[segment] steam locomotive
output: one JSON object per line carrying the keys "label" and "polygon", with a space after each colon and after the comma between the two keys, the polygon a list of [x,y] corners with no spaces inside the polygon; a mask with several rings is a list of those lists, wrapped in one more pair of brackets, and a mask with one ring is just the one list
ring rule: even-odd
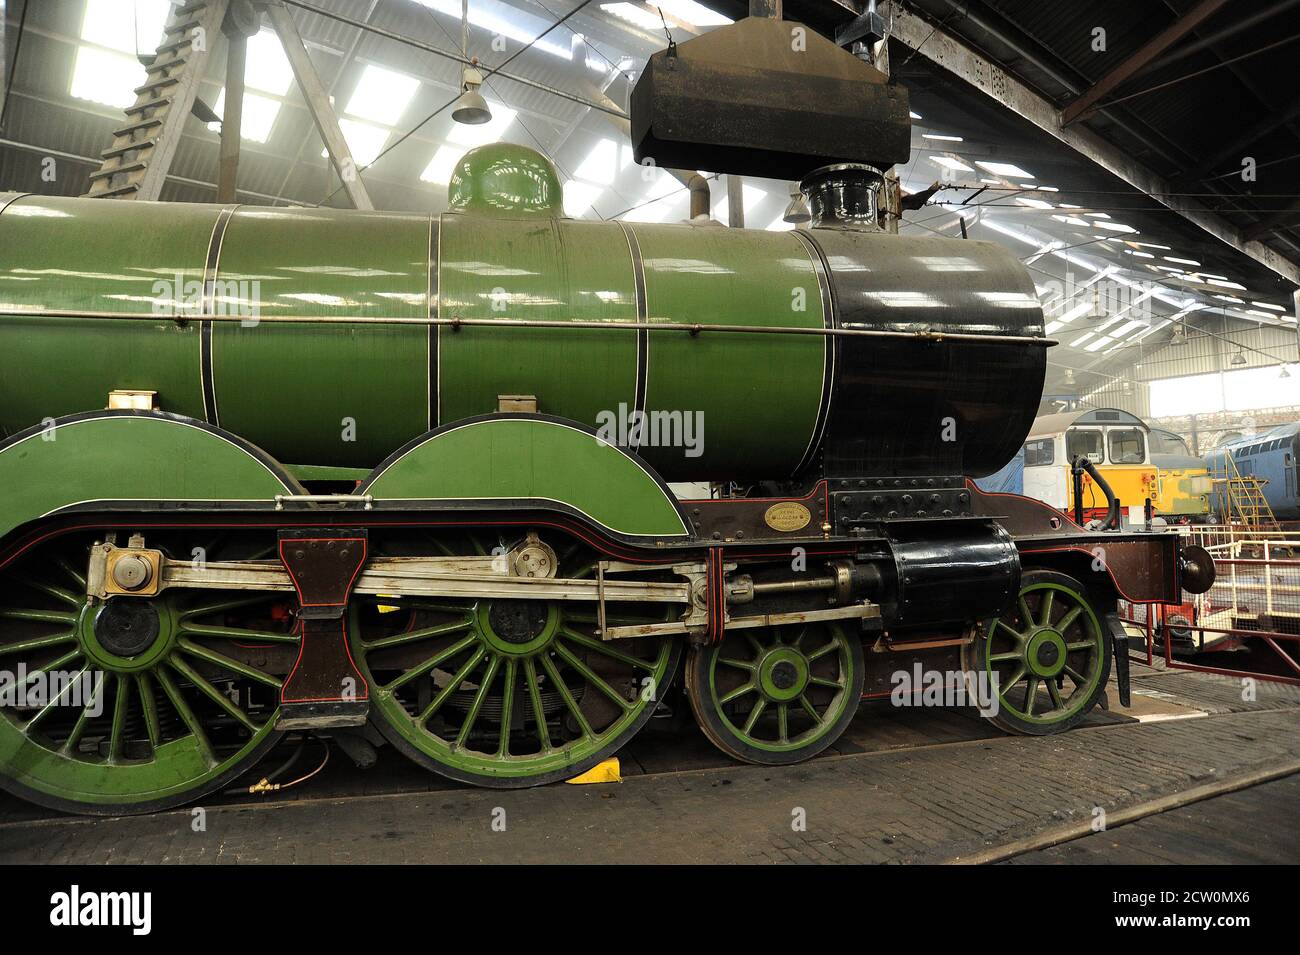
{"label": "steam locomotive", "polygon": [[[146,812],[189,802],[242,776],[287,734],[372,734],[432,770],[474,785],[519,788],[574,777],[618,751],[661,706],[688,707],[706,736],[732,758],[770,766],[804,761],[834,743],[865,699],[890,694],[915,663],[994,688],[985,715],[1010,732],[1045,735],[1077,725],[1099,701],[1114,665],[1126,699],[1127,661],[1115,600],[1172,602],[1209,585],[1212,572],[1172,534],[1086,529],[1040,501],[979,491],[969,478],[998,470],[1024,442],[1039,401],[1048,343],[1033,285],[1021,263],[995,244],[875,232],[868,167],[836,166],[807,180],[814,227],[786,232],[567,220],[553,166],[530,149],[498,143],[468,152],[451,178],[449,213],[424,215],[0,196],[0,670],[0,785],[34,802],[86,814]],[[680,495],[668,482],[708,484],[708,492]]]}

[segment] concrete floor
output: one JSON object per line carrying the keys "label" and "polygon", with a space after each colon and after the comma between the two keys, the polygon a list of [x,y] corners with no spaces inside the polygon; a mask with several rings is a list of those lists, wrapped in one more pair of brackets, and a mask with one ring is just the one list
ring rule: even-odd
{"label": "concrete floor", "polygon": [[[229,794],[204,800],[205,831],[196,832],[190,808],[148,817],[92,820],[62,816],[0,796],[0,862],[941,862],[1025,838],[1163,795],[1300,758],[1300,688],[1261,683],[1258,700],[1243,702],[1237,680],[1139,668],[1133,707],[1095,712],[1086,727],[1047,739],[1007,737],[967,713],[866,705],[833,753],[799,766],[779,769],[736,765],[719,756],[694,729],[674,735],[661,727],[645,733],[621,754],[624,783],[501,791],[466,788],[426,773],[388,752],[370,772],[359,771],[337,752],[327,771],[302,789],[266,798]],[[1181,861],[1300,861],[1294,838],[1269,842],[1218,826],[1214,801],[1168,817],[1179,825],[1176,850],[1164,846],[1176,837],[1143,822],[1021,858],[1025,862],[1160,860]],[[1295,818],[1297,787],[1274,784],[1267,792],[1280,794],[1272,818]],[[1154,831],[1164,844],[1127,842]],[[1249,790],[1224,806],[1251,799]]]}

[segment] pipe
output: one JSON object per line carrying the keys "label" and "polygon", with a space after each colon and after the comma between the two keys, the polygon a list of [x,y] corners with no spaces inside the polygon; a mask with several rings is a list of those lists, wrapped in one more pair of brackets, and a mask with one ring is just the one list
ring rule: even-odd
{"label": "pipe", "polygon": [[1073,470],[1075,480],[1076,496],[1075,503],[1076,523],[1081,523],[1082,502],[1080,493],[1082,488],[1081,473],[1086,472],[1098,486],[1108,501],[1108,510],[1107,517],[1101,528],[1103,530],[1114,530],[1119,528],[1121,517],[1120,501],[1114,493],[1099,471],[1087,456],[1082,455],[1075,459]]}
{"label": "pipe", "polygon": [[208,314],[197,312],[132,313],[77,309],[50,309],[0,305],[0,316],[116,320],[127,321],[220,322],[250,324],[331,324],[449,326],[455,331],[462,327],[588,329],[606,331],[644,330],[658,332],[682,332],[694,337],[704,334],[723,333],[808,335],[826,337],[871,337],[930,342],[965,341],[982,344],[1015,344],[1047,348],[1059,344],[1058,340],[1038,336],[947,332],[930,329],[898,330],[796,326],[720,325],[666,321],[604,321],[588,320],[487,318],[319,315],[307,316],[233,314]]}

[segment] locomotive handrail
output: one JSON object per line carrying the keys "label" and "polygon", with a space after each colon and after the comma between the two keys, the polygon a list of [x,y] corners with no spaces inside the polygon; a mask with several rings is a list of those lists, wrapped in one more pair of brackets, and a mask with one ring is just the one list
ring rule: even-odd
{"label": "locomotive handrail", "polygon": [[265,323],[286,324],[365,324],[463,327],[589,329],[617,330],[680,331],[695,337],[704,333],[781,334],[833,337],[880,337],[938,342],[949,340],[977,343],[1000,343],[1050,347],[1057,345],[1059,341],[1040,336],[937,331],[933,329],[900,330],[748,325],[712,325],[666,321],[620,321],[602,322],[585,320],[515,319],[347,316],[322,315],[314,316],[269,315],[255,316],[182,313],[138,314],[85,310],[9,308],[0,309],[0,317],[36,317],[108,320],[238,323],[249,326]]}

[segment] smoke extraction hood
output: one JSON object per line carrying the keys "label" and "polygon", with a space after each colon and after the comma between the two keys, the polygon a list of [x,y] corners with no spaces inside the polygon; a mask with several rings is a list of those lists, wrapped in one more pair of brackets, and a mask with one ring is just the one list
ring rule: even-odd
{"label": "smoke extraction hood", "polygon": [[798,180],[814,168],[841,163],[862,163],[882,169],[909,159],[910,127],[907,91],[869,65],[809,28],[792,21],[751,16],[652,55],[631,96],[631,134],[636,162],[650,161],[662,168],[704,169],[712,172]]}

